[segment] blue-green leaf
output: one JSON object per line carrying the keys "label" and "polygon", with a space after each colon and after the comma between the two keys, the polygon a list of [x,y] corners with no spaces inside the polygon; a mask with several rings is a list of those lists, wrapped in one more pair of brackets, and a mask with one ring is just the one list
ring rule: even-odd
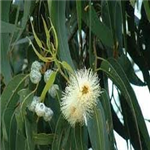
{"label": "blue-green leaf", "polygon": [[[93,7],[91,5],[88,9],[87,11],[83,11],[82,16],[82,18],[86,24],[90,27],[91,25],[91,30],[106,46],[111,47],[113,46],[113,39],[111,30],[103,23],[101,22],[96,13]],[[90,9],[91,7],[91,10],[88,10]]]}
{"label": "blue-green leaf", "polygon": [[114,150],[114,140],[113,127],[113,123],[111,110],[111,106],[110,106],[111,104],[110,99],[108,95],[108,94],[105,89],[102,89],[102,93],[100,97],[101,102],[104,110],[106,121],[106,130],[109,138],[110,148],[112,150]]}
{"label": "blue-green leaf", "polygon": [[87,136],[88,136],[87,131],[85,126],[81,127],[83,126],[77,125],[74,130],[75,137],[76,149],[77,150],[87,150],[88,148],[87,147],[88,143]]}
{"label": "blue-green leaf", "polygon": [[2,94],[1,99],[1,113],[3,114],[5,109],[9,107],[9,108],[13,108],[15,107],[18,100],[19,95],[18,94],[17,92],[23,88],[24,81],[26,80],[28,76],[26,75],[21,74],[16,76],[9,82],[9,83]]}
{"label": "blue-green leaf", "polygon": [[[148,132],[146,127],[144,119],[139,105],[134,92],[127,78],[127,77],[124,72],[120,65],[119,65],[115,59],[110,59],[107,61],[108,60],[103,60],[101,65],[100,70],[101,70],[106,73],[111,80],[115,83],[120,90],[122,94],[125,98],[125,99],[129,105],[134,118],[134,119],[136,126],[136,130],[138,134],[138,141],[141,142],[141,138],[144,138],[143,139],[146,145],[148,150],[150,149],[150,144]],[[142,135],[142,137],[141,136],[139,135]]]}
{"label": "blue-green leaf", "polygon": [[94,108],[94,113],[92,117],[88,120],[87,125],[90,138],[91,143],[93,150],[109,150],[108,135],[106,131],[106,122],[103,108],[100,102],[99,102],[97,106],[97,107]]}
{"label": "blue-green leaf", "polygon": [[150,5],[149,1],[145,0],[143,2],[146,14],[149,21],[150,23]]}
{"label": "blue-green leaf", "polygon": [[33,139],[35,143],[35,144],[40,145],[47,145],[52,144],[53,141],[55,137],[55,134],[51,134],[41,133],[36,134],[38,133],[34,133],[33,135]]}
{"label": "blue-green leaf", "polygon": [[[10,35],[8,33],[5,33],[1,34],[1,72],[4,77],[4,80],[7,85],[10,80],[11,78],[11,70],[9,62],[8,51],[9,51]],[[1,4],[1,20],[6,22],[9,23],[9,14],[11,3],[11,1],[2,1]]]}
{"label": "blue-green leaf", "polygon": [[123,55],[122,56],[118,58],[118,60],[119,64],[123,67],[121,68],[124,68],[124,73],[125,71],[126,75],[131,83],[137,85],[138,86],[142,86],[147,85],[141,81],[135,73],[135,72],[132,65],[130,61],[127,57],[128,56]]}
{"label": "blue-green leaf", "polygon": [[17,27],[13,24],[11,24],[4,21],[2,21],[0,22],[1,24],[1,31],[0,32],[3,33],[13,33],[19,31],[17,30],[21,30],[22,29]]}

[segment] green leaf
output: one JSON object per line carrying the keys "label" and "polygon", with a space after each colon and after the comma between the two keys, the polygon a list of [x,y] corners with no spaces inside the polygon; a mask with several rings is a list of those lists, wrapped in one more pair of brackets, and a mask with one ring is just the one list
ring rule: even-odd
{"label": "green leaf", "polygon": [[4,21],[2,21],[0,22],[1,24],[1,31],[0,32],[3,33],[13,33],[18,31],[16,30],[21,30],[21,28],[18,28],[13,24],[8,23]]}
{"label": "green leaf", "polygon": [[31,12],[32,4],[34,4],[34,1],[25,1],[23,6],[24,6],[23,16],[22,19],[22,24],[21,25],[24,29],[26,26],[26,24],[29,19],[30,14]]}
{"label": "green leaf", "polygon": [[44,88],[41,95],[41,100],[44,100],[47,92],[51,87],[53,84],[54,83],[57,72],[53,72],[51,75]]}
{"label": "green leaf", "polygon": [[[10,48],[9,46],[10,40],[10,35],[8,33],[5,33],[1,34],[1,72],[4,77],[4,80],[7,85],[10,80],[11,78],[11,70],[9,62],[8,52]],[[6,22],[9,23],[9,14],[11,3],[11,1],[1,1],[1,20]]]}
{"label": "green leaf", "polygon": [[25,122],[24,117],[23,118],[21,112],[19,108],[17,108],[15,112],[15,116],[17,124],[17,132],[18,132],[24,136],[25,138],[25,134],[24,130],[25,126]]}
{"label": "green leaf", "polygon": [[34,6],[33,8],[33,4],[36,2],[32,1],[24,1],[23,6],[24,12],[23,10],[23,15],[21,19],[21,26],[22,30],[21,31],[17,33],[16,41],[18,41],[18,40],[22,34],[24,30],[26,27],[27,22],[28,22],[30,16],[31,16]]}
{"label": "green leaf", "polygon": [[70,126],[68,126],[68,125],[61,114],[60,115],[57,121],[57,123],[55,129],[55,133],[57,137],[55,138],[54,139],[52,145],[52,150],[58,150],[63,149],[66,144],[69,144],[67,143],[70,131]]}
{"label": "green leaf", "polygon": [[20,97],[20,109],[19,107],[20,111],[20,112],[22,116],[23,119],[24,117],[24,116],[26,113],[26,107],[30,104],[33,99],[34,93],[36,91],[31,91],[28,89],[23,89],[18,92],[18,93]]}
{"label": "green leaf", "polygon": [[59,46],[58,49],[58,55],[62,61],[66,61],[73,69],[74,67],[74,65],[71,57],[69,48],[68,43],[68,38],[66,33],[67,33],[65,25],[65,18],[66,20],[65,13],[66,1],[51,1],[49,0],[48,3],[48,7],[51,19],[57,34]]}
{"label": "green leaf", "polygon": [[21,90],[22,89],[24,85],[24,81],[27,79],[28,75],[25,75],[21,74],[16,76],[15,76],[9,83],[5,89],[1,96],[1,112],[3,116],[3,114],[5,109],[9,107],[10,108],[15,108],[16,104],[18,101],[18,99],[19,95],[17,94],[19,90]]}
{"label": "green leaf", "polygon": [[40,59],[44,62],[50,62],[51,60],[51,58],[49,57],[45,57],[43,56],[38,52],[33,44],[29,38],[28,37],[29,43],[32,47],[35,53],[38,57]]}
{"label": "green leaf", "polygon": [[[87,27],[91,27],[91,30],[106,46],[111,47],[113,46],[113,40],[112,33],[108,27],[102,22],[101,22],[96,13],[93,7],[91,6],[90,6],[87,11],[83,11],[82,14],[82,18],[84,22],[89,26]],[[90,16],[90,20],[89,18]],[[108,36],[109,34],[109,38]]]}
{"label": "green leaf", "polygon": [[28,36],[28,38],[26,38],[26,37],[21,39],[16,42],[12,43],[12,46],[14,46],[27,43],[30,41],[27,39],[33,40],[35,38],[32,36]]}
{"label": "green leaf", "polygon": [[108,135],[106,131],[106,122],[103,108],[100,102],[96,105],[98,106],[94,108],[94,113],[92,117],[88,119],[87,126],[89,134],[92,147],[95,150],[109,150]]}
{"label": "green leaf", "polygon": [[9,130],[9,145],[8,143],[10,150],[14,150],[15,148],[15,144],[16,140],[15,142],[16,138],[16,132],[17,128],[16,124],[15,113],[14,112],[10,112],[14,114],[11,116]]}
{"label": "green leaf", "polygon": [[87,131],[84,125],[84,127],[83,127],[79,125],[75,126],[74,130],[75,140],[76,146],[76,150],[86,150],[88,149],[87,145],[88,147],[88,143],[87,136],[88,136]]}
{"label": "green leaf", "polygon": [[145,0],[143,2],[146,14],[149,21],[150,23],[150,5],[149,1]]}
{"label": "green leaf", "polygon": [[[6,129],[6,127],[4,119],[2,119],[2,124],[1,122],[2,126],[2,142],[3,142],[7,141],[8,143],[8,137]],[[4,118],[4,117],[3,116],[3,118]]]}
{"label": "green leaf", "polygon": [[33,26],[32,21],[31,23],[32,31],[36,42],[40,48],[44,47],[42,45],[42,43],[36,34]]}
{"label": "green leaf", "polygon": [[81,25],[82,21],[82,8],[81,4],[82,6],[81,0],[76,0],[76,7],[77,13],[78,27],[80,35],[81,33],[81,29],[82,23]]}
{"label": "green leaf", "polygon": [[[108,5],[106,5],[108,10],[108,14],[107,18],[109,18],[110,27],[113,39],[114,43],[116,42],[116,33],[115,29],[114,16],[115,12],[114,11],[116,8],[117,0],[105,0],[108,2],[106,4]],[[118,12],[120,12],[120,10],[118,7]]]}
{"label": "green leaf", "polygon": [[61,63],[64,68],[73,74],[74,72],[72,68],[67,62],[63,61],[61,62],[63,63]]}
{"label": "green leaf", "polygon": [[2,10],[1,15],[1,20],[8,22],[9,22],[9,14],[11,3],[11,1],[1,1],[1,12]]}
{"label": "green leaf", "polygon": [[10,66],[9,62],[10,64],[8,57],[9,59],[8,55],[9,47],[9,42],[10,38],[8,34],[1,34],[1,72],[4,77],[4,80],[5,84],[8,84],[12,77],[11,74],[11,70]]}
{"label": "green leaf", "polygon": [[9,140],[7,139],[10,138],[11,134],[10,136],[11,131],[10,133],[11,124],[13,120],[16,107],[19,101],[19,97],[18,92],[20,90],[24,87],[24,83],[28,76],[29,75],[18,75],[16,76],[11,80],[2,94],[1,99],[1,106],[2,106],[1,110],[2,114],[1,113],[2,117],[2,125],[3,137],[5,140]]}
{"label": "green leaf", "polygon": [[[70,126],[66,129],[64,137],[61,137],[60,140],[61,145],[60,146],[61,149],[69,150],[72,146],[71,144],[73,143],[71,143],[72,139],[73,136],[71,127]],[[73,141],[74,141],[74,140],[73,139]],[[68,143],[68,141],[69,141],[69,142]]]}
{"label": "green leaf", "polygon": [[2,135],[2,140],[5,140],[9,142],[9,138],[10,134],[9,132],[11,121],[12,117],[13,119],[14,113],[14,109],[10,108],[12,109],[8,108],[4,111],[4,114],[2,116],[2,133],[3,137]]}
{"label": "green leaf", "polygon": [[25,118],[25,129],[27,142],[27,146],[28,150],[35,150],[35,142],[33,138],[33,132],[36,132],[37,128],[37,123],[35,122],[30,122],[30,121],[26,116]]}
{"label": "green leaf", "polygon": [[111,106],[110,99],[108,95],[108,94],[105,89],[102,89],[102,93],[100,97],[101,102],[104,110],[106,121],[106,130],[109,138],[110,148],[112,150],[114,150],[114,140],[113,127],[113,123],[111,110]]}
{"label": "green leaf", "polygon": [[15,142],[16,147],[15,145],[16,149],[14,150],[25,150],[26,138],[22,135],[23,134],[18,131],[17,132],[16,139],[16,144]]}
{"label": "green leaf", "polygon": [[45,21],[43,17],[42,17],[44,28],[46,36],[47,47],[50,49],[50,34],[47,26]]}
{"label": "green leaf", "polygon": [[20,96],[20,105],[16,110],[16,115],[15,113],[17,124],[17,129],[20,133],[21,134],[26,137],[27,137],[26,140],[26,148],[29,150],[34,149],[34,143],[31,143],[32,137],[31,138],[31,133],[32,133],[30,128],[32,127],[29,123],[29,122],[26,118],[26,109],[29,104],[29,102],[30,104],[32,100],[34,95],[35,90],[33,91],[28,90],[30,89],[23,89],[18,92],[18,93]]}
{"label": "green leaf", "polygon": [[[125,98],[125,99],[130,107],[132,113],[134,117],[134,119],[136,126],[136,130],[138,134],[138,139],[140,143],[141,140],[139,139],[143,138],[144,141],[148,150],[150,149],[150,144],[148,132],[146,127],[144,119],[139,105],[134,92],[127,78],[127,77],[124,72],[120,65],[118,64],[116,60],[112,59],[107,60],[103,60],[101,64],[100,70],[101,70],[107,74],[108,76],[117,86],[118,87]],[[141,137],[140,135],[141,132]]]}
{"label": "green leaf", "polygon": [[138,86],[142,86],[147,85],[141,81],[135,73],[135,72],[132,65],[130,61],[127,57],[128,56],[122,55],[122,56],[118,58],[118,63],[122,66],[120,67],[124,68],[124,73],[125,71],[126,75],[131,83],[137,85]]}
{"label": "green leaf", "polygon": [[51,134],[41,133],[37,133],[39,134],[34,133],[33,136],[33,137],[35,144],[40,145],[47,145],[52,144],[53,141],[55,137],[55,134]]}
{"label": "green leaf", "polygon": [[[116,50],[116,53],[121,54],[123,54],[123,50],[122,47],[125,47],[125,51],[127,50],[126,39],[126,21],[125,17],[126,15],[125,8],[124,10],[125,1],[113,1],[111,1],[115,3],[116,2],[115,7],[114,13],[112,13],[112,17],[115,12],[114,19],[114,33],[116,45],[114,51],[115,49],[114,53],[113,51],[114,55]],[[111,8],[113,8],[113,4],[114,5],[113,3],[110,7]]]}
{"label": "green leaf", "polygon": [[[138,139],[139,138],[134,138],[137,137],[138,137],[138,133],[136,132],[135,131],[136,126],[133,115],[131,111],[130,107],[123,96],[120,94],[119,93],[119,98],[121,106],[122,113],[124,122],[125,129],[129,139],[130,139],[130,141],[134,149],[139,149],[140,147],[140,143]],[[141,143],[143,142],[144,144],[142,137],[141,139]],[[145,145],[143,148],[144,150]]]}

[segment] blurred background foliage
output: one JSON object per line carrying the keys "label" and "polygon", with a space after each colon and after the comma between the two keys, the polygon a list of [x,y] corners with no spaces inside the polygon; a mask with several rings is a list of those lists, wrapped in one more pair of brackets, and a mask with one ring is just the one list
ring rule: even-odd
{"label": "blurred background foliage", "polygon": [[[150,139],[140,107],[138,103],[138,98],[132,88],[131,84],[138,86],[147,86],[150,91],[150,77],[149,73],[150,67],[150,2],[145,0],[142,3],[141,9],[138,9],[140,4],[137,0],[121,1],[111,1],[107,0],[87,1],[42,1],[38,0],[34,1],[21,0],[11,1],[2,1],[1,2],[1,94],[1,145],[3,150],[50,150],[86,150],[91,147],[95,150],[120,150],[121,148],[116,146],[116,140],[114,136],[114,130],[127,141],[128,149],[132,145],[135,150],[150,150]],[[29,82],[27,74],[30,72],[31,63],[35,60],[39,60],[29,43],[27,37],[33,42],[37,50],[42,54],[41,50],[36,43],[32,30],[30,20],[32,19],[35,32],[44,45],[46,42],[46,38],[43,25],[42,16],[46,22],[49,29],[51,25],[50,20],[54,26],[58,37],[58,52],[57,56],[60,61],[65,61],[74,69],[84,68],[82,67],[92,68],[97,72],[100,79],[100,84],[103,89],[103,93],[100,98],[100,102],[95,111],[87,126],[78,126],[72,129],[69,124],[64,120],[60,112],[59,101],[54,99],[48,94],[45,99],[46,105],[51,107],[54,112],[54,117],[49,123],[45,122],[41,119],[37,120],[37,117],[26,109],[27,105],[32,99],[34,94],[40,96],[45,85],[43,80],[37,88]],[[65,87],[65,80],[59,74],[55,81],[60,87],[59,95],[58,99],[60,100],[61,94]],[[119,118],[111,101],[114,99],[119,104],[118,109],[122,116],[122,119]],[[112,86],[117,89],[118,98],[115,97],[114,90],[110,93],[108,81],[108,77],[112,82]],[[143,76],[143,81],[138,77],[133,65],[137,65]],[[49,63],[47,68],[52,68],[55,63]],[[53,36],[50,36],[53,42]],[[67,74],[65,69],[63,72]],[[135,15],[136,10],[138,13]]]}

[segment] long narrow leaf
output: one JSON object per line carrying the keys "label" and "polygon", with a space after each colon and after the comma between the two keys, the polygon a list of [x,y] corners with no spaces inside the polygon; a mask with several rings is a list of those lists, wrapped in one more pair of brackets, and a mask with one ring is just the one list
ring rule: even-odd
{"label": "long narrow leaf", "polygon": [[93,116],[88,120],[87,125],[90,138],[91,144],[92,144],[92,148],[95,150],[109,150],[108,135],[106,132],[106,124],[104,112],[103,108],[100,102],[99,102],[97,106],[98,107],[95,107]]}
{"label": "long narrow leaf", "polygon": [[119,64],[113,59],[109,59],[108,61],[104,59],[101,65],[100,70],[104,71],[108,76],[118,87],[124,96],[127,101],[127,102],[131,108],[131,110],[133,114],[135,121],[136,125],[136,129],[137,131],[139,136],[138,137],[140,143],[141,141],[140,132],[145,142],[146,146],[148,150],[150,149],[150,144],[148,132],[146,127],[144,119],[139,105],[134,92],[123,70]]}

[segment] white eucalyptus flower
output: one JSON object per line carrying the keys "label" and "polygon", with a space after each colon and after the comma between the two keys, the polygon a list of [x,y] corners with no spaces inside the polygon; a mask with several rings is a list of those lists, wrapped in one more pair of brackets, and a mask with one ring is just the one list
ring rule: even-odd
{"label": "white eucalyptus flower", "polygon": [[46,107],[45,112],[43,117],[45,121],[50,121],[51,120],[53,116],[53,112],[50,108]]}
{"label": "white eucalyptus flower", "polygon": [[35,70],[31,70],[30,74],[30,78],[31,82],[35,84],[39,83],[42,77],[41,73],[39,71]]}
{"label": "white eucalyptus flower", "polygon": [[31,66],[31,70],[35,70],[40,71],[42,68],[42,66],[40,62],[36,61],[34,61]]}
{"label": "white eucalyptus flower", "polygon": [[57,90],[59,90],[59,86],[57,84],[53,84],[49,90],[48,91],[49,94],[54,98],[55,98],[57,94]]}
{"label": "white eucalyptus flower", "polygon": [[49,69],[45,72],[44,76],[44,80],[46,84],[47,82],[48,81],[50,77],[53,72],[51,69]]}
{"label": "white eucalyptus flower", "polygon": [[32,101],[28,108],[29,110],[34,112],[35,110],[36,104],[40,102],[40,97],[34,96]]}
{"label": "white eucalyptus flower", "polygon": [[35,113],[36,111],[37,116],[41,117],[44,116],[46,107],[44,103],[37,103],[35,109]]}
{"label": "white eucalyptus flower", "polygon": [[96,73],[93,73],[91,69],[88,69],[88,70],[84,68],[75,72],[75,75],[71,75],[69,79],[70,81],[68,85],[65,90],[65,92],[63,95],[61,105],[61,110],[64,116],[68,121],[71,125],[72,126],[76,126],[74,125],[78,122],[82,124],[86,123],[85,122],[85,117],[87,117],[87,118],[91,115],[93,111],[93,107],[97,104],[98,100],[99,95],[100,97],[101,90],[98,77]]}

